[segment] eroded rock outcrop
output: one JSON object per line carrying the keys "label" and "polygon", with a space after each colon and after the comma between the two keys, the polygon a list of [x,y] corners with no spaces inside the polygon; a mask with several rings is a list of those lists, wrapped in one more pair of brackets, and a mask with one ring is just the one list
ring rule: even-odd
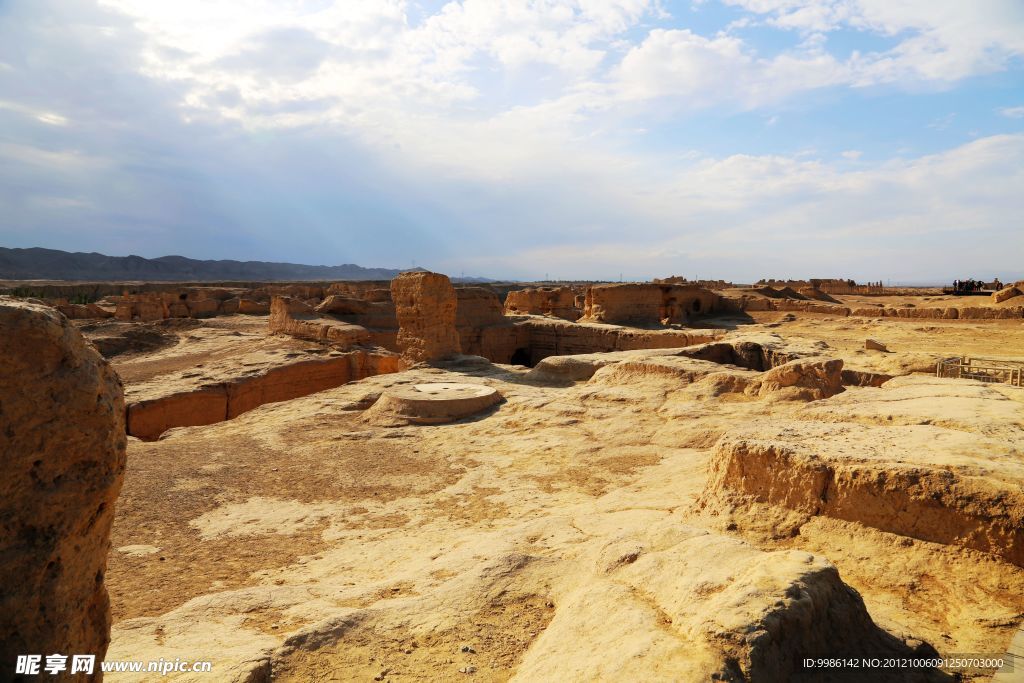
{"label": "eroded rock outcrop", "polygon": [[412,363],[436,360],[461,352],[459,336],[456,326],[457,296],[448,276],[430,272],[409,272],[401,274],[391,281],[391,291],[399,326],[397,345],[405,360]]}
{"label": "eroded rock outcrop", "polygon": [[[0,484],[0,576],[5,577],[0,606],[0,678],[12,675],[16,655],[36,653],[95,654],[101,660],[108,646],[111,620],[108,597],[104,581],[114,504],[121,487],[125,465],[124,401],[120,381],[107,363],[56,310],[0,296],[0,451],[4,472]],[[84,676],[63,675],[63,680],[86,680]]]}

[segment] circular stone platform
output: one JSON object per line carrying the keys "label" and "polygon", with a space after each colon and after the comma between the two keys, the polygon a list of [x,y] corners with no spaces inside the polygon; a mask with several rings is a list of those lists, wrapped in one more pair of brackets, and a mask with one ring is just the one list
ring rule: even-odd
{"label": "circular stone platform", "polygon": [[425,383],[421,384],[398,386],[385,390],[373,408],[375,414],[384,412],[418,424],[436,424],[454,421],[477,413],[501,401],[501,396],[496,389],[482,385],[462,383]]}

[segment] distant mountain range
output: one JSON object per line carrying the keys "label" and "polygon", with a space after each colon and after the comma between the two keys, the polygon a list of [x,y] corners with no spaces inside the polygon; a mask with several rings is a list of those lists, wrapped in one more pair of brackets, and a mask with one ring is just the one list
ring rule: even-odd
{"label": "distant mountain range", "polygon": [[[301,281],[314,280],[389,280],[404,271],[398,269],[380,268],[368,268],[353,264],[331,266],[255,261],[213,260],[197,260],[174,255],[149,259],[134,255],[121,257],[93,253],[71,252],[41,248],[0,248],[0,280],[86,280],[119,281]],[[487,281],[481,278],[463,278],[464,281]]]}

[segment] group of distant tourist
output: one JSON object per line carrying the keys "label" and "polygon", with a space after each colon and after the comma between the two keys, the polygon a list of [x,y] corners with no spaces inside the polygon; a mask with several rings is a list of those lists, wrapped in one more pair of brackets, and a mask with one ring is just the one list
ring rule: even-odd
{"label": "group of distant tourist", "polygon": [[[954,290],[957,292],[973,292],[985,290],[988,286],[988,283],[971,279],[965,280],[954,280]],[[1002,283],[996,278],[993,283],[992,288],[997,291],[1003,288]]]}

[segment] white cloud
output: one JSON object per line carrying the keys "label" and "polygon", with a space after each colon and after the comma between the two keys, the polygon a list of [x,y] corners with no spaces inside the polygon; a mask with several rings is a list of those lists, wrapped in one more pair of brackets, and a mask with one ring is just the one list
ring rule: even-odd
{"label": "white cloud", "polygon": [[1018,106],[1014,107],[1009,107],[1001,108],[997,111],[1002,115],[1009,118],[1024,118],[1024,106]]}
{"label": "white cloud", "polygon": [[8,110],[31,118],[42,123],[55,126],[66,126],[70,121],[65,117],[54,112],[38,109],[15,102],[5,101],[0,100],[0,110]]}
{"label": "white cloud", "polygon": [[[687,29],[640,26],[644,20],[664,21],[667,15],[656,0],[452,0],[418,23],[411,20],[405,0],[299,0],[287,3],[264,0],[218,3],[201,0],[155,3],[144,0],[99,0],[103,5],[129,15],[148,38],[142,67],[145,74],[187,86],[184,102],[192,119],[206,112],[254,126],[304,126],[330,123],[380,145],[419,145],[407,132],[443,129],[437,137],[457,137],[468,125],[484,129],[504,128],[513,120],[572,135],[612,125],[606,115],[665,115],[717,105],[747,110],[777,104],[802,92],[834,87],[923,82],[945,84],[973,74],[1002,69],[1011,56],[1024,54],[1024,19],[1015,0],[913,0],[899,4],[880,0],[722,0],[750,12],[725,32],[706,37]],[[824,34],[842,28],[867,31],[899,39],[893,49],[839,59],[828,51]],[[735,32],[758,19],[803,33],[805,39],[794,49],[763,55]]]}
{"label": "white cloud", "polygon": [[851,61],[858,75],[855,82],[860,85],[910,81],[953,82],[970,76],[1004,70],[1013,58],[1024,55],[1024,5],[1015,0],[905,0],[898,2],[887,0],[722,0],[765,17],[768,23],[776,27],[810,33],[828,33],[842,28],[867,31],[899,40],[893,49],[863,55]]}
{"label": "white cloud", "polygon": [[[1016,222],[1021,214],[1023,136],[988,137],[929,157],[864,162],[856,150],[827,149],[829,141],[809,136],[803,152],[703,155],[674,139],[658,150],[665,122],[712,106],[728,111],[767,108],[749,118],[769,142],[804,115],[785,106],[803,92],[884,82],[912,85],[1002,67],[1016,37],[1003,30],[984,37],[978,27],[996,21],[985,13],[957,39],[947,25],[963,13],[939,3],[934,13],[857,2],[747,1],[760,20],[793,26],[801,43],[783,52],[760,52],[737,31],[711,35],[645,24],[659,16],[658,5],[637,0],[455,1],[421,22],[399,1],[331,2],[324,0],[154,3],[142,0],[103,0],[117,11],[34,27],[9,22],[5,96],[19,143],[0,142],[0,206],[9,224],[71,240],[109,240],[80,248],[147,253],[193,249],[198,257],[265,257],[280,249],[293,261],[335,254],[369,265],[399,265],[413,258],[431,267],[499,276],[615,277],[633,261],[632,278],[681,272],[740,278],[767,274],[881,276],[885,267],[909,277],[945,268],[962,253],[948,248],[954,242],[1001,244],[992,267],[1019,268],[1011,258],[1023,248]],[[841,26],[891,36],[898,48],[843,60],[819,36]],[[82,222],[67,220],[81,200]],[[37,82],[58,84],[42,97]],[[860,273],[846,270],[858,258]]]}
{"label": "white cloud", "polygon": [[[1024,134],[983,138],[941,153],[868,165],[775,155],[738,155],[698,159],[682,167],[672,164],[640,174],[628,158],[601,166],[588,176],[578,167],[543,176],[571,207],[598,203],[599,211],[592,214],[547,205],[538,213],[513,211],[497,228],[509,225],[515,237],[498,253],[474,254],[470,261],[477,272],[513,273],[532,276],[617,278],[621,270],[634,279],[681,272],[741,280],[769,275],[804,277],[822,276],[936,278],[961,269],[973,259],[998,273],[1019,273],[1016,257],[1024,247],[1024,237],[1014,221],[1024,210],[1019,188],[1024,184]],[[1000,244],[999,254],[969,253],[949,248],[950,244]]]}

